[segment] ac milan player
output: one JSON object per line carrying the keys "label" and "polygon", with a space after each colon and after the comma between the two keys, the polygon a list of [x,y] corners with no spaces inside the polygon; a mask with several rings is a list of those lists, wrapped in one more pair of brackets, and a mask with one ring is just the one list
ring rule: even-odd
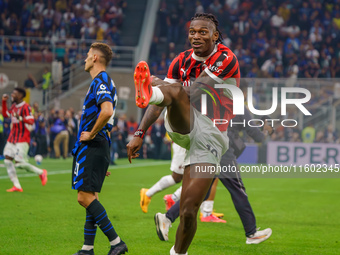
{"label": "ac milan player", "polygon": [[[7,101],[9,96],[5,94],[2,97],[3,116],[7,118],[11,116],[11,130],[4,151],[5,160],[4,161],[10,179],[13,183],[13,187],[6,192],[24,192],[17,176],[15,167],[21,168],[39,175],[42,185],[45,186],[47,179],[47,171],[36,167],[28,163],[28,159],[27,154],[29,149],[30,137],[30,127],[34,122],[34,117],[32,116],[30,106],[22,100],[26,97],[26,91],[22,88],[15,88],[11,94],[12,102],[12,106],[8,111],[7,106]],[[16,163],[14,166],[13,159]]]}
{"label": "ac milan player", "polygon": [[[170,254],[186,254],[197,228],[197,211],[211,184],[214,175],[210,172],[200,173],[199,178],[195,178],[194,173],[195,169],[207,168],[219,163],[222,156],[228,147],[228,141],[226,131],[228,125],[222,125],[216,128],[210,119],[224,119],[229,120],[234,117],[232,113],[232,100],[228,96],[227,91],[219,91],[219,102],[215,103],[207,97],[207,117],[199,114],[200,106],[200,93],[196,92],[211,90],[215,84],[228,84],[239,86],[240,73],[237,59],[230,49],[219,43],[223,40],[217,27],[219,23],[212,14],[196,14],[191,21],[188,38],[193,49],[180,53],[173,61],[170,67],[166,81],[161,81],[155,77],[150,81],[148,67],[145,62],[141,62],[137,65],[135,74],[136,96],[136,105],[143,108],[150,104],[158,105],[148,108],[134,137],[127,146],[129,159],[139,157],[138,151],[142,144],[145,132],[158,117],[165,106],[167,107],[167,114],[165,118],[165,125],[168,132],[173,141],[187,150],[184,166],[185,165],[180,206],[180,223],[177,230],[175,246],[171,249]],[[153,86],[158,85],[157,87],[151,87],[150,82]],[[171,81],[175,83],[170,85]]]}

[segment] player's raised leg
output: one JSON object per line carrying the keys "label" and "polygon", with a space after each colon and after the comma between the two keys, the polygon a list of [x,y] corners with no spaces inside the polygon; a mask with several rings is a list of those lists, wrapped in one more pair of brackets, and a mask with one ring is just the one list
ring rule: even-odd
{"label": "player's raised leg", "polygon": [[182,85],[178,83],[170,84],[164,81],[158,81],[158,86],[153,88],[148,65],[145,61],[142,61],[137,64],[135,71],[134,78],[136,94],[136,105],[141,108],[145,108],[149,104],[154,104],[160,106],[166,106],[168,112],[167,116],[173,130],[175,132],[182,134],[189,134],[191,130],[190,122],[191,124],[193,119],[192,109],[190,105],[190,101]]}

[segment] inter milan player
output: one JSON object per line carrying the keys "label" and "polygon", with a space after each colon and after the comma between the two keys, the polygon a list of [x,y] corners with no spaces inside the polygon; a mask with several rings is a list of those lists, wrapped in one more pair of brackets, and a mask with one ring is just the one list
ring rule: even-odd
{"label": "inter milan player", "polygon": [[85,97],[78,135],[78,140],[72,152],[74,156],[72,176],[72,188],[78,190],[78,203],[86,209],[86,216],[84,230],[84,246],[74,255],[94,254],[94,243],[97,227],[98,225],[110,242],[111,248],[108,255],[112,255],[125,254],[128,250],[126,245],[117,234],[108,217],[105,209],[99,201],[98,194],[101,190],[105,176],[111,174],[107,172],[110,161],[110,130],[112,129],[117,97],[114,83],[106,72],[106,68],[112,58],[113,54],[111,49],[107,44],[101,43],[93,43],[88,52],[85,61],[85,71],[89,72],[93,80]]}
{"label": "inter milan player", "polygon": [[[23,100],[26,95],[26,91],[22,88],[15,88],[11,94],[12,102],[11,108],[7,111],[7,101],[9,96],[5,94],[3,95],[2,100],[3,116],[7,118],[11,117],[11,129],[4,151],[5,160],[4,161],[9,177],[13,184],[13,187],[7,190],[7,192],[23,192],[23,190],[18,179],[15,167],[21,168],[39,175],[42,184],[44,187],[48,179],[46,170],[38,168],[28,163],[28,157],[27,157],[30,141],[30,129],[34,122],[34,118],[31,113],[31,107]],[[13,162],[14,159],[15,165]]]}
{"label": "inter milan player", "polygon": [[230,49],[220,43],[222,39],[221,34],[217,28],[218,22],[212,14],[196,14],[191,21],[188,38],[193,49],[181,53],[174,59],[169,69],[167,82],[154,77],[150,80],[147,64],[142,62],[137,65],[135,75],[136,94],[137,94],[136,102],[138,107],[145,107],[150,103],[161,107],[152,106],[148,108],[135,135],[134,139],[127,145],[129,159],[138,157],[138,151],[141,146],[145,132],[158,117],[163,107],[167,106],[167,113],[165,117],[165,126],[173,141],[187,150],[184,165],[184,171],[180,209],[180,223],[177,230],[175,246],[171,249],[170,254],[186,254],[197,228],[197,212],[213,180],[213,174],[209,172],[201,173],[197,176],[193,170],[206,168],[219,164],[221,157],[228,148],[227,125],[214,126],[211,118],[229,120],[234,117],[232,113],[232,100],[226,91],[219,90],[219,101],[216,105],[208,98],[208,108],[207,117],[199,113],[201,91],[213,88],[215,84],[220,84],[224,83],[232,85],[239,86],[240,73],[237,59]]}

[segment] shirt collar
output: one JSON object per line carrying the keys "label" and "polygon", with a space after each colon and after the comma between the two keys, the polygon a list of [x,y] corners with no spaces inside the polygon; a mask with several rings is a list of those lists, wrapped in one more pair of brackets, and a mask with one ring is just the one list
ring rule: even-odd
{"label": "shirt collar", "polygon": [[197,61],[203,62],[209,58],[211,56],[217,52],[217,45],[215,45],[214,49],[211,54],[205,57],[200,57],[198,56],[193,52],[192,56],[194,60],[195,59]]}
{"label": "shirt collar", "polygon": [[25,103],[25,101],[23,101],[20,103],[15,105],[15,107],[19,108],[20,107],[24,105]]}

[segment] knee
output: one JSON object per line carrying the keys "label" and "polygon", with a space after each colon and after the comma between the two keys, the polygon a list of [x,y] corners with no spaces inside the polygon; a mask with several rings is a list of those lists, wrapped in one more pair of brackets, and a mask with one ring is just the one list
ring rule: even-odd
{"label": "knee", "polygon": [[84,207],[85,207],[86,203],[85,199],[83,198],[85,197],[83,197],[79,195],[78,194],[77,200],[80,205]]}
{"label": "knee", "polygon": [[181,182],[182,181],[182,177],[175,177],[174,180],[176,184]]}
{"label": "knee", "polygon": [[88,207],[95,198],[96,197],[91,197],[84,195],[80,193],[78,193],[78,195],[77,200],[80,205],[86,208]]}
{"label": "knee", "polygon": [[180,216],[180,217],[183,222],[185,226],[185,227],[189,227],[193,225],[196,221],[197,214],[198,210],[198,206],[190,205],[186,205],[186,207],[185,205],[181,211]]}
{"label": "knee", "polygon": [[[167,91],[171,96],[173,98],[177,98],[175,99],[181,98],[184,94],[185,96],[185,92],[184,89],[182,85],[178,83],[176,83],[171,85],[171,89]],[[160,85],[160,87],[164,86],[168,86],[168,84],[166,85]]]}
{"label": "knee", "polygon": [[78,195],[77,200],[78,198],[78,203],[82,206],[86,208],[96,199],[98,200],[98,194],[95,192],[78,191]]}
{"label": "knee", "polygon": [[176,184],[177,183],[178,183],[182,181],[183,175],[179,174],[173,172],[172,176]]}

